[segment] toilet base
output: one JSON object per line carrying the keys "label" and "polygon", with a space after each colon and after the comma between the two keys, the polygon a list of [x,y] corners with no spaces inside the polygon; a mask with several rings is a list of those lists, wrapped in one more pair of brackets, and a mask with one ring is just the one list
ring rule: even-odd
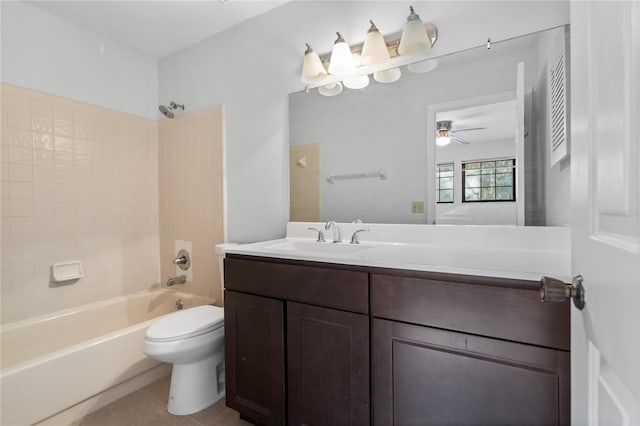
{"label": "toilet base", "polygon": [[205,409],[224,397],[225,393],[224,384],[224,353],[217,353],[212,356],[198,362],[186,364],[174,364],[172,372],[169,399],[167,406],[169,413],[176,415],[186,415],[195,413]]}

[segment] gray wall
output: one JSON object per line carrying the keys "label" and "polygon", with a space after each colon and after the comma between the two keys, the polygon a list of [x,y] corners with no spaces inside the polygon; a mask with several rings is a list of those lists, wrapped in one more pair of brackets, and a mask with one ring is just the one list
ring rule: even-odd
{"label": "gray wall", "polygon": [[1,13],[1,69],[0,80],[6,83],[149,118],[158,118],[158,60],[152,57],[25,3],[18,1],[1,1],[0,5]]}

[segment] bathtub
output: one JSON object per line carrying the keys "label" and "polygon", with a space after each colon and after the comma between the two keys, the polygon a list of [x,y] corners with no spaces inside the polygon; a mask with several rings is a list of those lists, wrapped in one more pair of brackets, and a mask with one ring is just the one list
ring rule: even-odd
{"label": "bathtub", "polygon": [[158,317],[173,312],[178,299],[183,299],[184,308],[210,303],[207,299],[166,289],[160,289],[107,300],[41,317],[8,324],[0,329],[1,349],[1,368],[0,372],[1,392],[0,422],[3,426],[40,424],[67,424],[169,373],[170,365],[160,363],[146,356],[142,351],[143,340],[147,327]]}

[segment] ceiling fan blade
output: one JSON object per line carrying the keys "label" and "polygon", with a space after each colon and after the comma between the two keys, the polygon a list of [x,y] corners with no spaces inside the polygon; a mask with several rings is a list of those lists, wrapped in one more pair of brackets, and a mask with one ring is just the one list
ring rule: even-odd
{"label": "ceiling fan blade", "polygon": [[460,144],[465,145],[469,145],[470,143],[470,142],[466,140],[456,136],[452,136],[452,140]]}
{"label": "ceiling fan blade", "polygon": [[475,128],[467,128],[463,129],[451,130],[451,133],[463,132],[468,131],[482,130],[486,130],[488,128],[484,127],[477,127]]}

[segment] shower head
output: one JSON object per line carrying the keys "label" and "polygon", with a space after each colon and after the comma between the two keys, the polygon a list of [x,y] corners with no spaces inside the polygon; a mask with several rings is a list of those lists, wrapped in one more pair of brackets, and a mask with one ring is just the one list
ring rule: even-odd
{"label": "shower head", "polygon": [[159,108],[160,112],[166,117],[170,119],[172,119],[174,118],[174,114],[172,110],[168,107],[164,105],[160,105]]}
{"label": "shower head", "polygon": [[173,111],[177,110],[178,109],[184,110],[184,105],[176,104],[175,102],[171,101],[168,107],[164,105],[160,105],[159,108],[160,112],[166,117],[170,119],[173,119],[175,115]]}

